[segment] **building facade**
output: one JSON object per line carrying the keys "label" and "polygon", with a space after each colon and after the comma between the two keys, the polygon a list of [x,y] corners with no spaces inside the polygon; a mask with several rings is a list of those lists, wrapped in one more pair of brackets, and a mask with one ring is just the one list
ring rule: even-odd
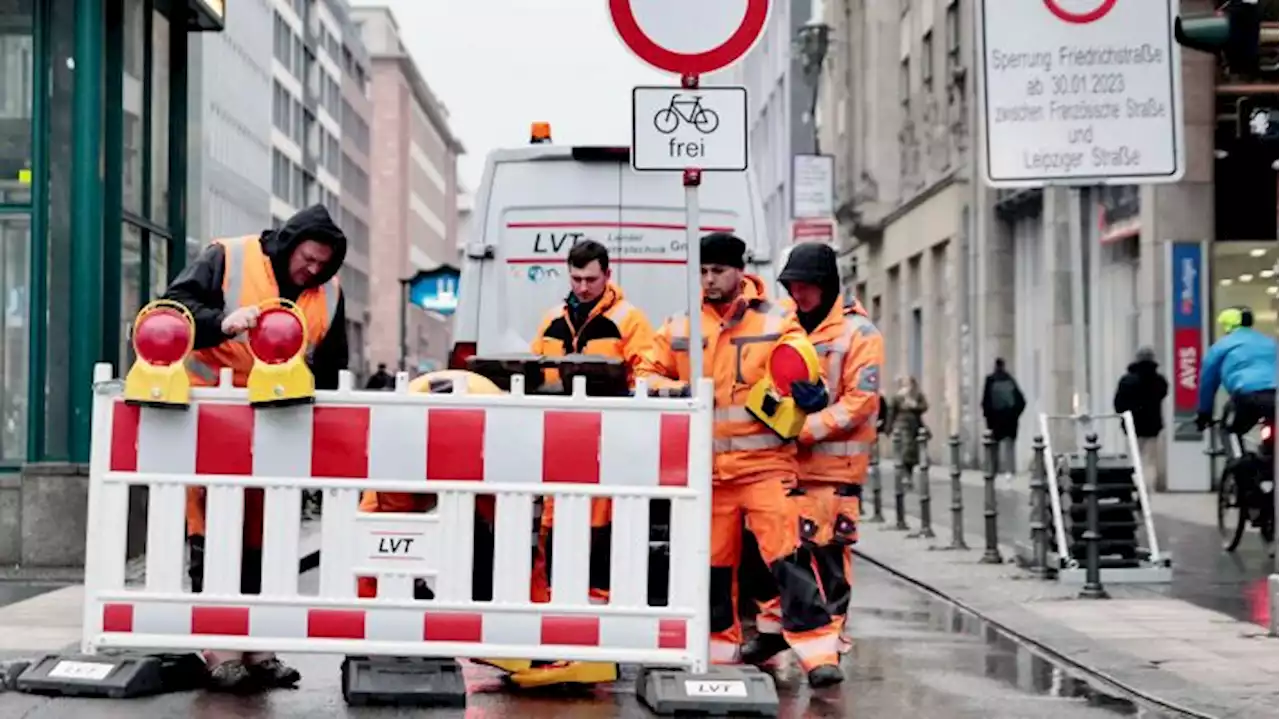
{"label": "building facade", "polygon": [[[273,11],[272,101],[270,214],[272,226],[278,227],[301,208],[322,203],[349,238],[349,250],[342,276],[351,369],[359,375],[367,368],[364,346],[368,308],[368,150],[360,151],[360,128],[368,128],[368,59],[345,0],[271,0]],[[343,179],[350,179],[354,186],[346,189]],[[345,138],[347,128],[354,136]]]}
{"label": "building facade", "polygon": [[464,149],[450,129],[448,111],[433,93],[401,41],[401,32],[390,9],[382,7],[356,8],[352,14],[371,56],[372,78],[371,168],[372,224],[370,318],[367,341],[370,362],[421,372],[443,366],[450,348],[450,320],[408,304],[405,297],[404,281],[445,264],[457,266],[457,159]]}
{"label": "building facade", "polygon": [[801,30],[814,16],[815,9],[820,10],[820,0],[783,0],[774,3],[765,29],[756,45],[740,62],[724,71],[712,74],[704,80],[710,85],[738,85],[746,87],[748,92],[748,142],[751,171],[755,174],[764,209],[769,236],[773,239],[775,257],[790,240],[792,212],[792,159],[793,155],[814,153],[817,149],[813,108],[814,88],[805,75],[801,54],[793,50]]}
{"label": "building facade", "polygon": [[[1275,329],[1276,230],[1274,130],[1242,138],[1233,108],[1240,95],[1269,92],[1274,107],[1274,73],[1267,86],[1228,79],[1209,54],[1182,52],[1186,172],[1180,183],[1076,190],[1057,188],[996,192],[983,184],[972,161],[980,134],[975,65],[977,21],[974,0],[829,0],[823,12],[832,37],[820,91],[820,138],[835,153],[842,250],[851,265],[846,279],[876,320],[886,338],[886,379],[913,375],[930,399],[932,428],[962,434],[968,462],[975,462],[982,423],[980,405],[982,382],[996,358],[1004,358],[1030,402],[1021,426],[1020,466],[1030,462],[1030,437],[1039,432],[1039,413],[1108,412],[1116,383],[1140,345],[1154,347],[1170,380],[1177,378],[1171,324],[1175,281],[1171,241],[1202,243],[1206,293],[1204,316],[1231,304],[1248,301],[1257,311],[1260,326]],[[1251,177],[1252,195],[1242,185],[1223,193],[1224,177]],[[1200,456],[1198,435],[1169,451]],[[1210,3],[1184,0],[1183,13],[1211,12]],[[1229,217],[1252,218],[1223,227],[1223,207],[1235,199]],[[1074,359],[1082,327],[1086,362]],[[1208,488],[1208,468],[1202,482],[1178,489]],[[1073,310],[1073,292],[1079,292],[1082,310]],[[1205,345],[1214,338],[1207,323]]]}

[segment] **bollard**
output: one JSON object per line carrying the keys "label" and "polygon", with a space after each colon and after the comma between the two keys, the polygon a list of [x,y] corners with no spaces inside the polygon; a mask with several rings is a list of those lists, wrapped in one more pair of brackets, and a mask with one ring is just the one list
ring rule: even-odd
{"label": "bollard", "polygon": [[910,530],[905,518],[905,485],[909,478],[906,474],[906,470],[902,460],[904,442],[901,429],[895,428],[893,435],[893,445],[895,458],[894,489],[895,510],[896,520],[893,530]]}
{"label": "bollard", "polygon": [[1033,560],[1030,569],[1033,575],[1042,578],[1049,578],[1051,574],[1048,564],[1048,545],[1050,526],[1048,512],[1048,497],[1049,485],[1047,477],[1047,466],[1044,460],[1045,441],[1043,436],[1037,434],[1033,441],[1033,463],[1030,487],[1032,494],[1032,514],[1030,526],[1033,552]]}
{"label": "bollard", "polygon": [[983,439],[983,446],[985,458],[984,477],[984,517],[985,551],[979,562],[986,564],[1001,564],[1003,560],[998,547],[997,524],[997,502],[995,485],[998,445],[994,438],[993,433],[989,429],[984,432]]}
{"label": "bollard", "polygon": [[952,537],[951,544],[943,549],[950,550],[965,550],[969,549],[964,537],[964,529],[961,454],[961,439],[959,434],[954,434],[949,438],[950,458],[950,467],[949,474],[951,485],[951,517]]}
{"label": "bollard", "polygon": [[872,442],[872,448],[869,471],[871,486],[873,515],[867,521],[871,523],[884,523],[882,504],[882,480],[880,466],[879,435]]}
{"label": "bollard", "polygon": [[1100,551],[1099,512],[1097,476],[1099,443],[1097,433],[1089,433],[1085,438],[1086,467],[1085,482],[1082,489],[1086,502],[1086,529],[1082,536],[1086,544],[1086,578],[1085,583],[1079,594],[1079,598],[1104,599],[1109,597],[1101,582]]}
{"label": "bollard", "polygon": [[928,451],[928,443],[931,437],[930,431],[925,427],[920,427],[917,436],[920,460],[919,473],[920,480],[917,489],[919,494],[920,530],[907,536],[910,538],[932,538],[936,536],[931,527],[930,461]]}

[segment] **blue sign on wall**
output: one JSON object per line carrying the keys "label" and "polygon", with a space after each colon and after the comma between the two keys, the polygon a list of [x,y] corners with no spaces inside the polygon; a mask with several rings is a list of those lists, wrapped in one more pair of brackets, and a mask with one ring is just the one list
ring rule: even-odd
{"label": "blue sign on wall", "polygon": [[450,266],[443,266],[431,271],[418,273],[410,283],[409,292],[410,302],[425,310],[448,316],[453,314],[457,309],[460,271]]}

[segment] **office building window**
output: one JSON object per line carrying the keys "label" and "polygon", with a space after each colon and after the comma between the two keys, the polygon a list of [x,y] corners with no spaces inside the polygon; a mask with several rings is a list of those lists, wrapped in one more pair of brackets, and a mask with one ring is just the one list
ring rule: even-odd
{"label": "office building window", "polygon": [[341,179],[344,192],[348,192],[351,196],[365,204],[369,202],[369,176],[356,163],[344,154],[343,159],[343,169]]}
{"label": "office building window", "polygon": [[285,202],[290,202],[291,161],[278,150],[273,150],[272,183],[273,195]]}
{"label": "office building window", "polygon": [[277,81],[273,81],[273,121],[276,128],[287,135],[293,135],[293,109],[294,101],[286,89]]}
{"label": "office building window", "polygon": [[934,60],[933,33],[930,31],[925,33],[922,39],[922,45],[920,62],[921,66],[921,83],[923,88],[926,93],[931,93],[933,89],[933,83],[934,79],[933,70]]}
{"label": "office building window", "polygon": [[901,59],[899,74],[899,100],[904,113],[910,110],[911,82],[911,66],[910,57]]}

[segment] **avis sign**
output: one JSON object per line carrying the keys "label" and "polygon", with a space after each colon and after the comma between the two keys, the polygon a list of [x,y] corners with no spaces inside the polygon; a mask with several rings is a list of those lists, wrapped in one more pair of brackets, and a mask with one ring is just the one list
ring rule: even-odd
{"label": "avis sign", "polygon": [[1175,440],[1199,441],[1201,434],[1190,425],[1197,412],[1200,375],[1205,342],[1203,290],[1204,284],[1204,248],[1200,242],[1172,242],[1171,246],[1170,281],[1171,294],[1170,301],[1172,325],[1172,361],[1174,377],[1174,390],[1173,405],[1175,425]]}

